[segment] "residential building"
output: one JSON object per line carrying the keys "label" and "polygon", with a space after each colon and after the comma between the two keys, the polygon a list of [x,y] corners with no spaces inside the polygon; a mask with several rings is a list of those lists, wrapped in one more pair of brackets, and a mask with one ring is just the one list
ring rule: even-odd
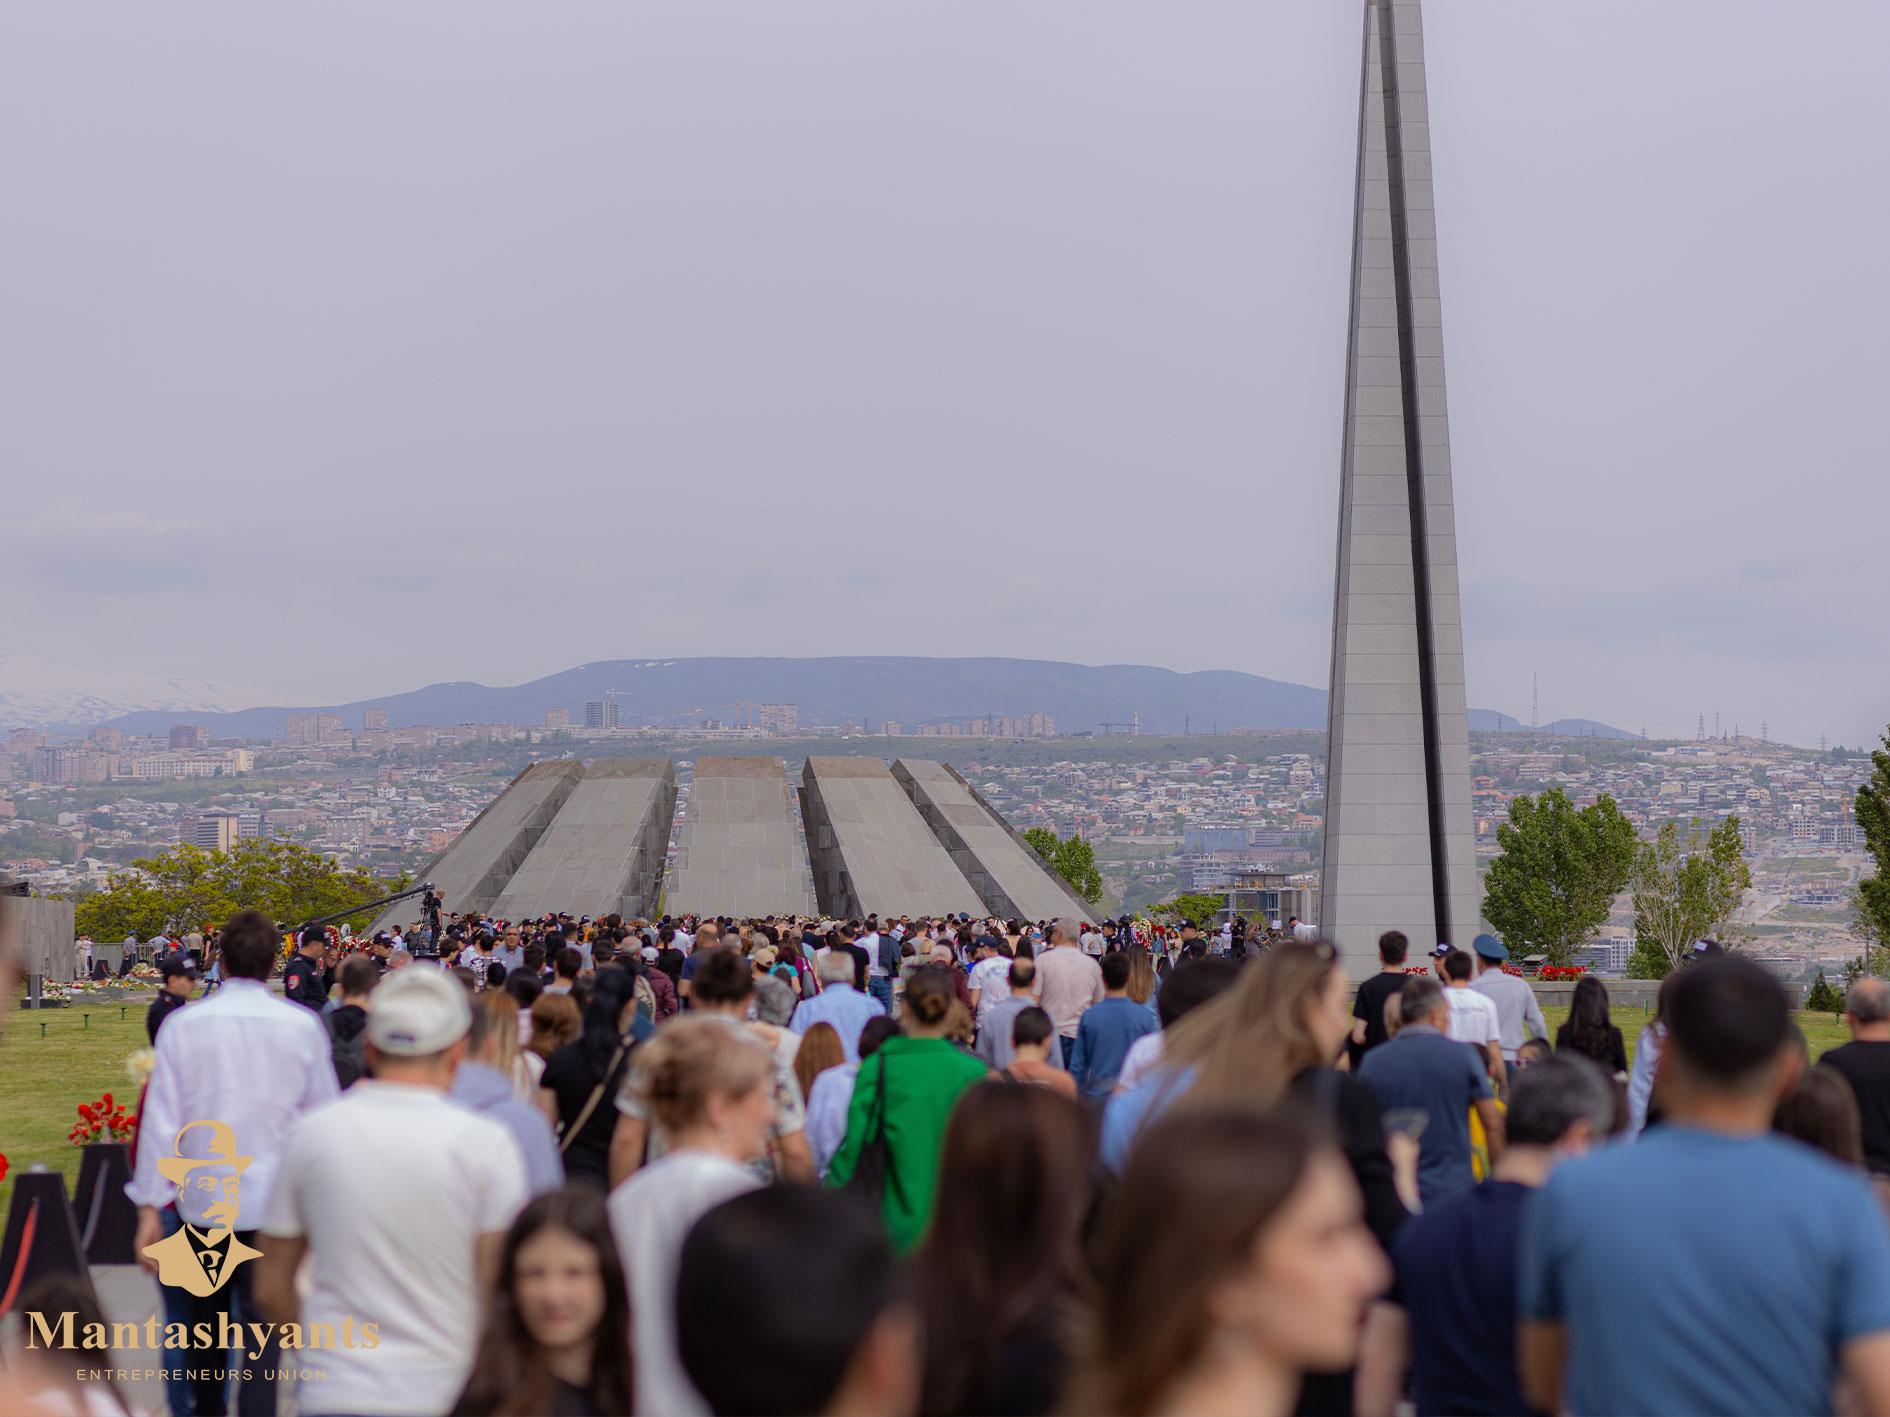
{"label": "residential building", "polygon": [[759,704],[756,709],[755,724],[764,731],[778,735],[793,734],[797,729],[798,714],[797,706],[792,704]]}
{"label": "residential building", "polygon": [[206,749],[210,746],[210,730],[208,726],[180,724],[172,726],[169,731],[169,745],[171,749],[190,751]]}
{"label": "residential building", "polygon": [[237,839],[238,818],[236,813],[213,809],[182,823],[181,840],[206,851],[225,852],[232,850]]}
{"label": "residential building", "polygon": [[364,729],[369,732],[378,731],[386,731],[389,727],[389,712],[383,708],[371,708],[364,711]]}

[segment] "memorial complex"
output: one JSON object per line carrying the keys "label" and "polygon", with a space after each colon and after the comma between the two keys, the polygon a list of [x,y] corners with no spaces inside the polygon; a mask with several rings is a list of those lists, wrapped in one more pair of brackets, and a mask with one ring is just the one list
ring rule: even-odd
{"label": "memorial complex", "polygon": [[[1089,916],[1091,910],[956,770],[936,762],[852,757],[809,757],[796,795],[778,756],[708,756],[697,758],[681,811],[675,768],[666,756],[538,763],[524,770],[420,876],[437,886],[444,910],[526,920],[552,913],[590,916],[725,915],[737,918],[896,915],[993,915],[1026,920]],[[391,906],[373,925],[383,930],[411,921],[417,908],[409,902]],[[664,868],[673,828],[677,850]]]}

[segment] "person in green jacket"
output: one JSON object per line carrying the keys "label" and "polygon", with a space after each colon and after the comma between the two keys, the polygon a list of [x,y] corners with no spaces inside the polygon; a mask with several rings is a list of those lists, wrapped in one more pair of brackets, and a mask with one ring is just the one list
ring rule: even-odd
{"label": "person in green jacket", "polygon": [[922,1239],[932,1215],[943,1138],[953,1106],[962,1093],[988,1076],[985,1064],[956,1048],[946,1037],[948,1012],[957,995],[948,969],[928,966],[916,970],[906,986],[903,1037],[890,1038],[859,1070],[849,1110],[846,1134],[826,1178],[830,1187],[844,1187],[854,1175],[864,1149],[875,1136],[883,1136],[886,1163],[881,1216],[892,1243],[901,1254],[914,1249]]}

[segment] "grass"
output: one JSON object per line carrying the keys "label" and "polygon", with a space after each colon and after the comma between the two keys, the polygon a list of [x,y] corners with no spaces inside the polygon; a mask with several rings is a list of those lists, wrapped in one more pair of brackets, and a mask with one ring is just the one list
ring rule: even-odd
{"label": "grass", "polygon": [[76,1107],[109,1092],[129,1110],[134,1110],[139,1090],[126,1073],[125,1056],[147,1045],[144,1023],[149,997],[136,996],[117,1002],[94,1000],[62,1009],[33,1012],[17,1009],[15,1000],[6,1000],[6,1030],[0,1045],[0,1153],[8,1157],[9,1173],[0,1183],[0,1216],[4,1216],[15,1178],[36,1162],[65,1173],[69,1190],[76,1180],[83,1151],[65,1139],[77,1119]]}
{"label": "grass", "polygon": [[[1850,1036],[1841,1019],[1830,1014],[1799,1011],[1793,1014],[1793,1019],[1804,1033],[1814,1062],[1830,1049],[1850,1041]],[[1632,1067],[1639,1033],[1652,1017],[1652,1010],[1618,1006],[1611,1008],[1611,1020],[1622,1030],[1629,1062]],[[1551,1038],[1569,1013],[1566,1007],[1543,1009]]]}

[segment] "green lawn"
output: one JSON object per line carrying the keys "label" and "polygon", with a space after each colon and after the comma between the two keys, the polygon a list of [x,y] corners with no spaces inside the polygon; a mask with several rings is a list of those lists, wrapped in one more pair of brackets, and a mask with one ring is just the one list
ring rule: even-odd
{"label": "green lawn", "polygon": [[[1827,1013],[1810,1013],[1799,1011],[1792,1016],[1805,1035],[1814,1061],[1829,1049],[1849,1041],[1849,1034],[1840,1018]],[[1651,1010],[1625,1007],[1615,1007],[1611,1009],[1611,1020],[1622,1030],[1631,1067],[1639,1034],[1651,1017]],[[1569,1012],[1567,1008],[1545,1008],[1543,1012],[1552,1037]]]}
{"label": "green lawn", "polygon": [[0,1182],[0,1218],[10,1200],[13,1178],[36,1162],[64,1172],[69,1186],[76,1181],[82,1150],[66,1140],[66,1134],[78,1120],[76,1106],[94,1101],[108,1091],[129,1110],[135,1109],[138,1091],[124,1068],[127,1055],[147,1044],[143,1023],[150,995],[115,1002],[89,1001],[63,1009],[34,1012],[17,1009],[15,1000],[7,1000],[6,1030],[0,1042],[0,1152],[9,1160],[9,1175]]}

